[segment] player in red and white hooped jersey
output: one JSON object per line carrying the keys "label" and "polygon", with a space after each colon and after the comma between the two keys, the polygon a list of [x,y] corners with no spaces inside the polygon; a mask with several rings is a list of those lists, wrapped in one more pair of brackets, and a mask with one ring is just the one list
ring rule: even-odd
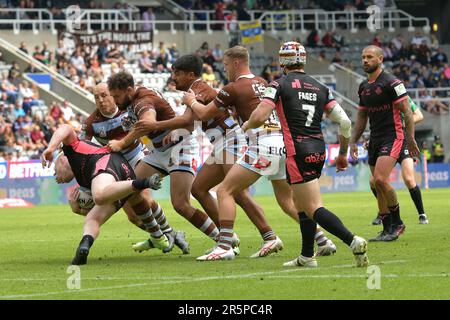
{"label": "player in red and white hooped jersey", "polygon": [[[383,52],[378,46],[368,46],[362,52],[362,61],[364,69],[369,78],[361,83],[358,91],[360,102],[357,119],[351,141],[351,153],[353,158],[357,160],[357,148],[356,143],[364,132],[368,119],[370,124],[369,163],[375,182],[378,204],[384,229],[375,237],[368,241],[394,241],[404,232],[405,226],[400,217],[400,208],[396,193],[389,181],[389,177],[391,172],[402,153],[407,149],[410,156],[419,157],[420,153],[414,138],[414,121],[406,90],[404,84],[393,75],[386,72],[381,68],[383,60]],[[389,212],[382,209],[387,205]],[[402,113],[404,117],[403,122]]]}
{"label": "player in red and white hooped jersey", "polygon": [[[82,130],[80,134],[80,139],[85,140],[92,140],[104,146],[111,140],[124,138],[129,130],[127,126],[122,123],[127,121],[128,113],[126,110],[121,110],[118,108],[109,92],[107,83],[100,83],[94,87],[93,92],[95,101],[97,108],[86,120],[82,126]],[[154,217],[169,240],[170,244],[169,249],[163,252],[170,252],[175,243],[180,249],[189,246],[184,238],[184,233],[180,231],[174,231],[169,224],[161,207],[154,199],[150,201],[152,212]],[[134,169],[142,158],[150,151],[137,139],[130,147],[121,151],[121,153],[131,166]],[[125,203],[123,208],[129,220],[141,229],[145,230],[141,220],[137,217],[129,203]],[[151,199],[151,195],[149,190],[143,190],[141,195],[146,198]],[[149,249],[152,241],[147,241]],[[135,245],[132,247],[138,251]]]}
{"label": "player in red and white hooped jersey", "polygon": [[346,114],[333,97],[328,88],[309,76],[305,74],[306,52],[303,46],[297,42],[287,42],[282,45],[279,52],[280,65],[284,70],[286,76],[271,83],[265,92],[262,101],[243,126],[243,130],[247,130],[261,126],[271,115],[275,108],[280,119],[287,156],[286,169],[288,181],[292,188],[295,205],[298,211],[302,238],[302,248],[301,255],[295,259],[284,264],[284,266],[317,267],[317,262],[314,256],[314,234],[318,224],[326,230],[339,238],[353,250],[357,267],[368,266],[368,260],[366,255],[367,243],[363,238],[353,235],[333,213],[323,207],[320,192],[319,178],[325,161],[325,145],[321,128],[322,117],[324,113],[332,120],[340,124],[340,151],[336,163],[337,172],[346,170],[348,164],[347,157],[351,127],[351,123]]}
{"label": "player in red and white hooped jersey", "polygon": [[[190,134],[177,140],[164,144],[164,139],[169,135],[170,129],[158,130],[153,130],[152,125],[156,122],[169,120],[175,117],[175,113],[169,103],[157,91],[140,86],[135,86],[133,76],[126,72],[122,71],[110,77],[108,81],[109,90],[118,107],[123,110],[127,109],[128,113],[126,124],[130,131],[122,140],[112,140],[107,144],[115,151],[119,151],[128,147],[137,139],[145,135],[152,141],[154,149],[139,162],[135,169],[136,175],[140,177],[147,177],[157,173],[170,176],[170,188],[172,205],[176,211],[203,233],[215,241],[218,234],[218,229],[212,220],[203,212],[191,206],[190,192],[196,169],[195,156],[195,143]],[[189,253],[189,248],[185,248],[184,253]]]}

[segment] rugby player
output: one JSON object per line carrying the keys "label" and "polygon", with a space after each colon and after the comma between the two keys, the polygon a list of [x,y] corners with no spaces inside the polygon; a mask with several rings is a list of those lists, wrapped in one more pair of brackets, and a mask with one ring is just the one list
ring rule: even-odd
{"label": "rugby player", "polygon": [[314,255],[314,235],[318,224],[324,229],[339,238],[352,249],[358,267],[367,266],[368,262],[367,253],[367,242],[363,238],[353,235],[333,213],[323,207],[320,191],[319,179],[325,160],[325,144],[321,128],[321,123],[324,111],[332,121],[339,123],[340,127],[340,150],[336,162],[337,172],[346,170],[348,163],[347,159],[348,145],[351,129],[351,123],[344,111],[333,97],[329,89],[311,77],[305,74],[304,69],[306,62],[306,52],[303,46],[297,42],[286,42],[281,47],[279,53],[280,66],[284,69],[286,76],[271,83],[263,95],[263,100],[253,112],[242,128],[247,131],[261,126],[269,119],[275,108],[281,122],[283,136],[287,154],[286,165],[287,180],[292,188],[295,206],[299,216],[302,239],[302,250],[300,256],[293,260],[285,263],[284,266],[317,267],[317,261]]}
{"label": "rugby player", "polygon": [[[424,210],[424,208],[420,188],[415,181],[414,172],[414,161],[409,154],[408,150],[404,149],[400,155],[398,161],[401,167],[401,172],[404,184],[408,188],[411,198],[413,201],[419,216],[419,224],[429,224],[428,218]],[[409,101],[413,115],[414,123],[416,124],[423,120],[423,114],[411,98],[409,96]],[[370,177],[370,187],[376,199],[377,197],[377,193],[374,179],[372,174]],[[372,223],[374,225],[378,225],[382,223],[380,211],[375,218]],[[387,213],[389,212],[387,206],[385,205],[382,212]],[[368,143],[364,146],[368,149]]]}
{"label": "rugby player", "polygon": [[[358,91],[360,103],[357,119],[351,139],[351,153],[353,160],[357,159],[357,142],[364,131],[368,120],[370,124],[370,140],[368,149],[370,169],[374,178],[380,215],[383,225],[383,230],[375,237],[368,241],[394,241],[405,231],[405,226],[400,217],[400,208],[396,193],[389,181],[389,176],[396,163],[400,158],[406,148],[412,158],[418,158],[420,153],[414,138],[414,121],[406,90],[404,84],[394,76],[384,71],[381,67],[383,60],[383,52],[379,47],[371,45],[362,50],[362,61],[364,70],[368,75],[368,79],[361,83]],[[388,213],[382,208],[387,205]],[[403,112],[405,127],[403,126],[402,115]]]}
{"label": "rugby player", "polygon": [[[190,201],[190,192],[195,172],[195,143],[190,135],[186,138],[182,137],[176,141],[171,141],[167,144],[162,143],[171,130],[158,130],[146,129],[147,125],[150,129],[154,122],[164,121],[174,118],[175,114],[171,106],[157,91],[140,86],[135,86],[133,76],[127,72],[123,71],[111,76],[108,80],[109,91],[119,109],[128,111],[127,124],[129,131],[127,135],[120,140],[110,140],[108,146],[115,151],[121,151],[132,145],[135,140],[145,135],[152,141],[154,149],[139,162],[134,171],[139,178],[149,177],[156,173],[170,176],[170,188],[171,200],[174,210],[214,241],[219,233],[218,229],[212,220],[203,212],[193,207]],[[185,248],[184,253],[189,253],[189,248]],[[138,122],[142,123],[137,127],[133,126]]]}
{"label": "rugby player", "polygon": [[[206,121],[200,122],[202,128],[213,146],[213,152],[204,163],[195,177],[191,192],[200,203],[205,211],[218,226],[219,226],[217,200],[208,192],[220,183],[236,161],[241,155],[242,151],[247,145],[245,138],[238,124],[230,114],[228,110],[218,110],[214,116]],[[207,105],[216,98],[217,92],[201,79],[202,60],[194,55],[185,55],[174,62],[172,77],[176,85],[176,89],[187,92],[192,90],[198,102]],[[235,195],[235,199],[258,229],[262,235],[265,231],[266,223],[262,208],[252,199],[247,188]],[[189,126],[197,119],[190,108],[186,108],[185,112],[182,116],[167,120],[154,123],[153,130],[177,129]],[[335,251],[334,244],[318,229],[316,239],[319,246],[318,255],[328,255]],[[289,213],[290,203],[284,200],[289,194],[289,188],[287,191],[277,188],[276,196],[285,211]],[[234,253],[238,252],[236,247],[239,243],[234,232],[233,239]]]}
{"label": "rugby player", "polygon": [[[125,121],[128,115],[127,110],[119,110],[110,94],[106,83],[100,83],[94,87],[93,92],[97,108],[86,120],[82,127],[80,138],[86,140],[93,140],[104,146],[107,145],[108,141],[114,139],[120,139],[127,134],[126,126],[122,125],[122,121]],[[152,214],[169,240],[170,245],[167,252],[171,251],[175,243],[181,250],[190,246],[185,239],[184,232],[180,231],[174,231],[167,221],[166,217],[160,205],[152,199],[148,189],[141,192],[143,197],[150,199]],[[137,139],[130,147],[121,151],[124,157],[134,169],[142,158],[149,153],[148,149]],[[123,208],[129,220],[141,229],[145,230],[141,220],[137,218],[129,203],[125,203]],[[132,248],[136,251],[142,251],[140,246],[134,244]],[[149,249],[152,243],[149,238],[145,246]]]}
{"label": "rugby player", "polygon": [[66,183],[75,178],[80,186],[91,190],[95,205],[86,216],[83,231],[83,236],[72,262],[73,265],[79,265],[86,264],[89,251],[100,231],[100,227],[116,212],[120,209],[125,201],[129,202],[138,218],[142,220],[146,229],[150,234],[154,246],[162,250],[169,247],[169,243],[153,216],[149,203],[140,196],[139,192],[147,188],[159,189],[161,185],[161,179],[157,174],[149,178],[137,179],[131,167],[121,154],[111,153],[108,147],[101,147],[91,142],[80,140],[72,128],[68,125],[61,125],[54,133],[47,148],[42,155],[42,164],[50,166],[53,160],[54,153],[63,142],[62,148],[64,155],[60,154],[55,164],[55,169],[58,182]]}
{"label": "rugby player", "polygon": [[[197,259],[201,261],[218,260],[229,260],[235,257],[230,247],[230,234],[232,234],[236,215],[235,200],[233,196],[246,189],[264,175],[268,177],[272,182],[277,200],[284,211],[290,212],[293,205],[292,200],[286,201],[287,191],[286,176],[282,164],[284,157],[284,147],[279,125],[274,115],[266,124],[265,130],[255,130],[249,138],[249,144],[244,153],[231,168],[225,177],[218,190],[218,211],[221,230],[219,245],[214,251]],[[182,101],[189,106],[202,121],[209,121],[217,112],[229,110],[235,114],[240,124],[244,122],[258,104],[267,84],[263,79],[254,76],[249,69],[249,62],[248,51],[244,47],[236,46],[226,51],[224,57],[224,66],[230,83],[221,90],[213,101],[205,105],[197,100],[193,92],[186,93]],[[267,223],[260,232],[264,242],[259,250],[251,256],[252,258],[263,257],[282,249],[284,245]],[[327,239],[324,244],[330,245],[331,249],[335,251],[334,245]],[[318,241],[325,236],[319,230]]]}

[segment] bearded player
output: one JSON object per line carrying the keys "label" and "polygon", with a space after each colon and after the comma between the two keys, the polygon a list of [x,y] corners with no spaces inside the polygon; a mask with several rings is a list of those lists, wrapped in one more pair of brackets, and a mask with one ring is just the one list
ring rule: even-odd
{"label": "bearded player", "polygon": [[[358,92],[360,100],[360,105],[354,130],[350,141],[352,159],[357,160],[357,142],[364,131],[368,120],[370,124],[370,141],[368,150],[369,156],[369,165],[374,178],[380,215],[383,225],[383,230],[375,237],[368,241],[394,241],[405,231],[405,226],[400,216],[400,208],[396,193],[389,181],[390,173],[406,148],[410,156],[418,158],[420,153],[414,138],[414,121],[406,90],[403,82],[391,74],[384,71],[381,67],[383,60],[383,52],[378,46],[368,46],[362,52],[362,61],[364,69],[369,78],[361,83]],[[383,212],[386,205],[388,212]],[[405,126],[403,124],[402,115],[403,113]]]}

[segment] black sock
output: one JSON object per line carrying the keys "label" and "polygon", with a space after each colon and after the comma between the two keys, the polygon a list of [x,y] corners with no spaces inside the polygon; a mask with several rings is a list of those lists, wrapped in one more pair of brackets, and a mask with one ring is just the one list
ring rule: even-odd
{"label": "black sock", "polygon": [[419,215],[424,214],[425,214],[423,206],[422,198],[420,189],[418,185],[417,184],[414,188],[410,189],[409,190],[411,197],[415,205]]}
{"label": "black sock", "polygon": [[149,188],[148,181],[149,183],[148,178],[144,178],[140,179],[136,179],[132,181],[132,188],[135,190],[143,190]]}
{"label": "black sock", "polygon": [[377,198],[377,193],[376,189],[371,187],[371,190],[375,198]]}
{"label": "black sock", "polygon": [[345,243],[350,246],[353,240],[354,235],[346,228],[338,217],[323,207],[321,207],[315,211],[314,216],[314,221],[318,223],[322,228],[334,235],[340,239]]}
{"label": "black sock", "polygon": [[87,245],[89,249],[93,244],[94,242],[94,238],[90,235],[85,235],[80,242],[80,245],[85,244],[83,245]]}
{"label": "black sock", "polygon": [[380,213],[380,217],[382,221],[383,225],[383,230],[390,233],[391,231],[392,233],[392,215],[389,213]]}
{"label": "black sock", "polygon": [[400,217],[400,210],[398,202],[397,204],[391,207],[389,207],[390,214],[392,217],[392,223],[395,227],[396,226],[403,224],[403,223]]}
{"label": "black sock", "polygon": [[314,253],[314,244],[315,234],[317,226],[316,222],[307,217],[305,212],[298,213],[300,223],[300,227],[302,238],[302,248],[301,255],[309,258],[313,257]]}

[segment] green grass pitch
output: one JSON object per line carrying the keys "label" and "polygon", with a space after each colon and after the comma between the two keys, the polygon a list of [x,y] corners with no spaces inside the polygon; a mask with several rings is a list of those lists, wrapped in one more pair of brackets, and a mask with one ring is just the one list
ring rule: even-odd
{"label": "green grass pitch", "polygon": [[[91,250],[88,265],[81,267],[81,290],[72,290],[67,287],[68,274],[67,269],[81,237],[83,218],[72,214],[68,206],[42,206],[26,209],[1,209],[0,216],[0,299],[175,299],[179,300],[200,299],[450,299],[450,189],[435,189],[422,192],[427,213],[430,221],[430,225],[419,225],[417,214],[407,191],[398,191],[402,217],[407,226],[405,234],[396,242],[369,244],[369,257],[371,264],[381,268],[380,290],[368,289],[367,268],[353,268],[353,257],[350,250],[340,241],[331,235],[338,248],[337,255],[318,258],[319,269],[282,268],[282,264],[298,255],[300,248],[299,227],[279,209],[273,197],[257,197],[258,201],[263,207],[271,225],[284,242],[285,247],[283,251],[265,258],[257,259],[248,258],[260,247],[261,237],[242,211],[238,211],[235,229],[241,240],[241,255],[232,261],[198,262],[194,259],[214,244],[174,212],[168,201],[161,201],[171,224],[176,230],[184,229],[191,246],[191,255],[182,255],[176,247],[169,255],[154,250],[139,254],[132,251],[131,244],[146,238],[146,234],[129,223],[124,213],[120,212],[104,225],[100,236]],[[323,195],[325,206],[337,214],[351,231],[366,238],[376,235],[381,227],[370,225],[376,211],[376,204],[371,193],[337,193]]]}

